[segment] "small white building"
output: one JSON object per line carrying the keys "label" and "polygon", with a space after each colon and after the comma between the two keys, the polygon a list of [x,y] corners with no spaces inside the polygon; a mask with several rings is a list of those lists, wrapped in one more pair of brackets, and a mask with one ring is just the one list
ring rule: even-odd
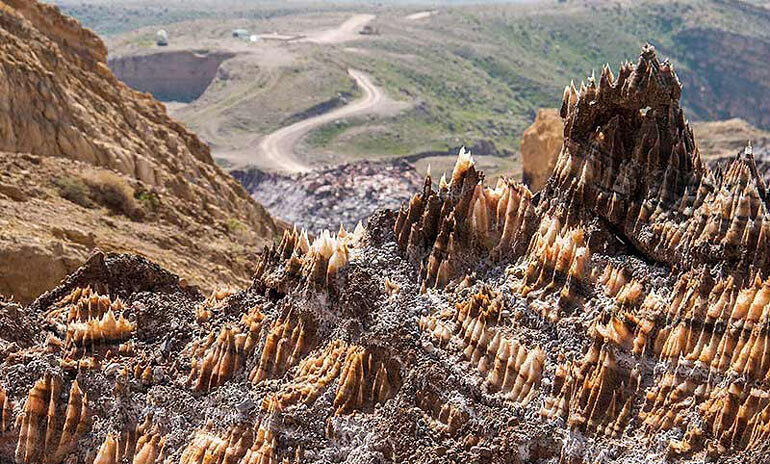
{"label": "small white building", "polygon": [[160,29],[156,34],[156,44],[159,46],[167,46],[168,44],[168,34],[166,30]]}

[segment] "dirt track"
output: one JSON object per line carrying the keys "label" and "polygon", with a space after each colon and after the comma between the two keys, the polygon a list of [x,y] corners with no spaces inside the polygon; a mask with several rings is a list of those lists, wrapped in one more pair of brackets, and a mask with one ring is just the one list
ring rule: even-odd
{"label": "dirt track", "polygon": [[298,41],[305,42],[311,42],[321,44],[328,44],[339,43],[355,39],[360,37],[359,32],[363,26],[373,20],[377,16],[370,14],[356,14],[349,18],[338,27],[331,29],[309,34],[304,38]]}
{"label": "dirt track", "polygon": [[262,163],[273,166],[277,170],[292,172],[300,172],[309,171],[311,168],[296,158],[294,149],[298,141],[306,134],[312,130],[338,119],[344,118],[377,111],[384,100],[384,95],[381,89],[375,86],[371,81],[368,76],[360,71],[349,69],[348,73],[356,82],[363,92],[362,97],[344,106],[324,114],[306,119],[280,129],[264,137],[259,146],[259,152],[263,158]]}

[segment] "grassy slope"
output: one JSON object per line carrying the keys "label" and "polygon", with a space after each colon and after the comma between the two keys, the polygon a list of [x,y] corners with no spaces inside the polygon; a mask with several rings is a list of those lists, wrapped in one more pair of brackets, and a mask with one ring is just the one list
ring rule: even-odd
{"label": "grassy slope", "polygon": [[248,20],[265,20],[276,19],[301,13],[316,12],[325,12],[348,9],[341,6],[315,4],[283,0],[166,0],[162,2],[155,0],[57,0],[63,12],[78,19],[83,24],[103,36],[114,36],[146,27],[164,27],[170,24],[205,19],[220,21],[233,19]]}
{"label": "grassy slope", "polygon": [[[681,70],[687,72],[692,59],[688,50],[674,40],[677,33],[685,28],[698,27],[737,31],[746,36],[767,38],[768,23],[735,1],[612,3],[589,5],[554,5],[544,8],[510,5],[456,8],[444,11],[424,22],[416,23],[379,18],[377,24],[383,33],[374,40],[358,44],[368,53],[356,53],[352,63],[376,76],[391,94],[409,99],[417,96],[422,103],[417,109],[389,121],[391,132],[403,135],[397,151],[412,152],[473,143],[477,139],[490,139],[500,148],[516,150],[521,133],[532,120],[538,107],[558,106],[565,83],[587,77],[586,72],[608,62],[614,70],[622,60],[635,58],[644,42],[651,42]],[[338,143],[328,137],[315,140],[317,148],[346,153],[367,153],[371,139],[365,131],[358,130],[360,137],[349,137]],[[684,105],[693,119],[703,117],[688,102],[695,94],[685,88]]]}
{"label": "grassy slope", "polygon": [[[606,62],[616,65],[622,59],[636,56],[642,43],[652,38],[654,43],[665,46],[674,26],[660,14],[609,8],[555,7],[545,12],[518,6],[494,6],[483,9],[459,8],[442,12],[425,23],[412,25],[400,22],[390,27],[381,20],[382,36],[360,45],[372,52],[355,55],[354,64],[369,71],[393,94],[406,98],[418,97],[423,103],[418,109],[391,122],[403,134],[416,124],[432,127],[439,138],[414,142],[410,150],[455,146],[458,140],[468,143],[481,138],[493,140],[499,148],[516,149],[521,132],[532,120],[538,107],[557,106],[565,83],[585,76],[585,72]],[[398,54],[415,57],[410,59],[397,59]]]}
{"label": "grassy slope", "polygon": [[227,81],[216,81],[209,87],[203,99],[174,112],[176,116],[195,129],[216,149],[233,145],[234,139],[251,140],[259,134],[268,133],[285,125],[298,113],[320,103],[335,99],[343,92],[355,98],[360,91],[348,77],[344,67],[334,63],[321,53],[312,57],[308,57],[293,65],[275,68],[258,68],[246,63],[239,69],[237,60],[224,65],[231,75]]}

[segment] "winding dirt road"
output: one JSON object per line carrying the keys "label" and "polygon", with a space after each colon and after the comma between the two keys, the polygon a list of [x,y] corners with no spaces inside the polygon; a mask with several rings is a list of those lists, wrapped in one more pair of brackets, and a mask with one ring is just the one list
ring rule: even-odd
{"label": "winding dirt road", "polygon": [[294,148],[299,140],[309,132],[321,126],[339,119],[376,111],[385,98],[382,90],[373,84],[368,76],[362,72],[352,69],[348,69],[348,73],[363,91],[362,97],[344,106],[323,114],[312,117],[282,128],[264,137],[260,143],[259,148],[264,162],[280,170],[290,172],[303,172],[308,171],[312,168],[305,164],[296,157]]}

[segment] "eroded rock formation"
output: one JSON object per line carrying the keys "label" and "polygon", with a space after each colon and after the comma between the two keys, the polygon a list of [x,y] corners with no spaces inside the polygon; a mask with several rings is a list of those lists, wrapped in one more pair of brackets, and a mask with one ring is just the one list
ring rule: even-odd
{"label": "eroded rock formation", "polygon": [[61,404],[62,379],[58,376],[46,373],[30,390],[21,412],[17,417],[15,428],[18,428],[18,437],[15,452],[15,462],[28,464],[39,463],[59,463],[77,446],[78,439],[86,432],[89,422],[87,397],[81,390],[76,379],[72,384],[66,404]]}
{"label": "eroded rock formation", "polygon": [[25,308],[0,300],[1,323],[15,330],[0,330],[0,398],[3,404],[0,438],[0,460],[33,463],[191,463],[398,462],[611,463],[675,461],[766,462],[770,429],[770,345],[766,336],[770,309],[770,229],[766,188],[750,148],[725,166],[711,169],[702,160],[679,102],[681,87],[673,68],[647,45],[635,64],[624,63],[616,75],[605,67],[598,80],[566,88],[561,113],[565,123],[563,147],[545,188],[534,196],[527,187],[505,179],[490,188],[468,152],[462,150],[450,178],[431,180],[397,211],[380,210],[352,232],[310,234],[293,229],[253,261],[254,277],[249,287],[216,290],[208,297],[141,257],[98,253],[66,280]]}
{"label": "eroded rock formation", "polygon": [[[770,133],[755,127],[741,119],[734,118],[722,121],[703,121],[695,122],[691,125],[702,159],[712,167],[730,160],[746,146],[747,141],[751,141],[758,167],[762,173],[767,172],[763,166],[770,157]],[[563,136],[563,124],[558,109],[545,108],[539,110],[533,123],[524,133],[521,140],[522,170],[522,181],[534,192],[539,191],[552,173],[562,146]]]}

